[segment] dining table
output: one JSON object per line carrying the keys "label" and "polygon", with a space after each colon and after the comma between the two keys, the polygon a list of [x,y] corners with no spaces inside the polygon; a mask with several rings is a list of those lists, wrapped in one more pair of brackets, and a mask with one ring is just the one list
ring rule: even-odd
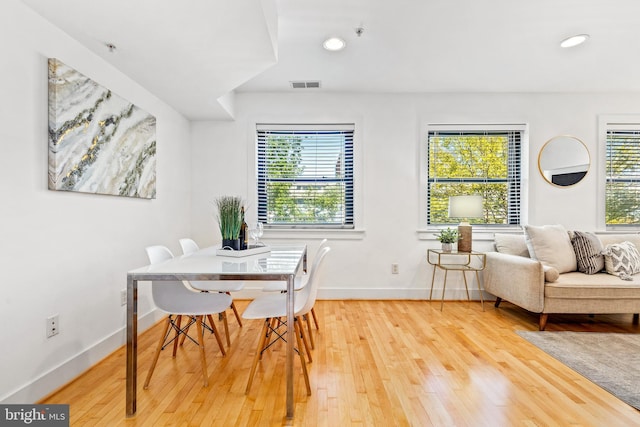
{"label": "dining table", "polygon": [[[241,252],[225,253],[215,246],[204,248],[191,254],[179,256],[161,263],[141,267],[127,272],[127,319],[126,334],[127,338],[126,361],[126,417],[133,417],[137,410],[137,361],[138,281],[154,281],[153,286],[162,286],[162,281],[215,281],[222,280],[245,281],[273,281],[286,282],[287,292],[286,304],[287,310],[287,324],[294,325],[294,284],[296,275],[307,271],[307,247],[303,244],[283,244],[281,245],[270,245],[261,249],[255,248],[248,250],[246,255]],[[293,373],[294,361],[294,328],[287,329],[286,352],[286,417],[291,420],[294,415],[294,377]]]}

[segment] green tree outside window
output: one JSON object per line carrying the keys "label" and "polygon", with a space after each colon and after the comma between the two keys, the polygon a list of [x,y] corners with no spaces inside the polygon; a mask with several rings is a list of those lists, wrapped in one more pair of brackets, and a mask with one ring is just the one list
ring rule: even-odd
{"label": "green tree outside window", "polygon": [[262,132],[258,131],[258,196],[259,200],[258,215],[259,219],[269,225],[337,226],[352,225],[353,175],[352,136],[345,137],[342,132],[320,131],[280,131]]}
{"label": "green tree outside window", "polygon": [[483,196],[484,214],[482,218],[469,218],[470,223],[481,224],[506,225],[519,223],[520,165],[520,136],[509,132],[488,133],[470,132],[432,132],[428,138],[428,224],[452,224],[460,221],[448,217],[448,201],[451,196],[475,194]]}
{"label": "green tree outside window", "polygon": [[606,161],[605,216],[607,225],[640,225],[640,131],[618,130],[609,130],[607,134],[606,153]]}

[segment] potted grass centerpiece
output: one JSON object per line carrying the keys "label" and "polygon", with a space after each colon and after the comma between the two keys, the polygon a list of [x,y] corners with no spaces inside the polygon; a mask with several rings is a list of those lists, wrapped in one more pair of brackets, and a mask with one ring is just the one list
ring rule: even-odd
{"label": "potted grass centerpiece", "polygon": [[215,202],[218,210],[218,221],[222,239],[222,249],[236,250],[240,250],[240,241],[239,237],[242,221],[241,209],[242,205],[242,198],[235,196],[222,196],[217,198]]}

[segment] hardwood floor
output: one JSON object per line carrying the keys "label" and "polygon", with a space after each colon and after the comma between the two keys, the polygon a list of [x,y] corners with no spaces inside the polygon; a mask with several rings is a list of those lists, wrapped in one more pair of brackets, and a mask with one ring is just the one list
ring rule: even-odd
{"label": "hardwood floor", "polygon": [[[316,306],[321,328],[317,333],[312,363],[308,365],[313,395],[307,397],[299,363],[296,359],[295,420],[284,420],[285,404],[284,345],[279,345],[267,352],[259,366],[250,395],[244,393],[261,322],[245,320],[243,329],[230,320],[231,348],[223,358],[213,337],[208,333],[205,344],[209,373],[209,387],[203,388],[197,346],[187,341],[174,360],[167,349],[162,353],[148,390],[141,389],[160,331],[158,325],[141,335],[139,341],[138,411],[134,418],[125,419],[125,355],[123,347],[70,384],[40,403],[69,403],[72,426],[269,426],[276,425],[321,426],[619,426],[640,425],[640,413],[518,336],[515,330],[537,330],[538,317],[504,301],[497,310],[489,302],[482,313],[479,302],[446,302],[441,313],[439,301],[318,301]],[[598,331],[640,333],[640,327],[632,324],[632,315],[602,315],[591,318],[585,315],[550,316],[547,330]],[[239,311],[246,306],[246,301],[238,301]]]}

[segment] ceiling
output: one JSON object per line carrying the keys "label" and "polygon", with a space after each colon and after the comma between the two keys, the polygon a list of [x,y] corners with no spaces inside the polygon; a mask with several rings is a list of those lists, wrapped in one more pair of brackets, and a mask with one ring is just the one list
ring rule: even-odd
{"label": "ceiling", "polygon": [[[154,0],[21,0],[26,4],[190,119],[232,119],[234,92],[283,92],[300,91],[333,92],[620,92],[640,91],[640,0],[339,0],[184,0],[180,1]],[[341,36],[348,44],[342,52],[329,52],[321,47],[323,40],[330,35]],[[585,44],[569,49],[558,47],[564,37],[586,32],[591,36]],[[320,89],[291,89],[290,81],[320,80]],[[115,44],[118,49],[112,54],[105,46],[106,41]],[[356,28],[364,28],[361,36],[356,35]]]}

